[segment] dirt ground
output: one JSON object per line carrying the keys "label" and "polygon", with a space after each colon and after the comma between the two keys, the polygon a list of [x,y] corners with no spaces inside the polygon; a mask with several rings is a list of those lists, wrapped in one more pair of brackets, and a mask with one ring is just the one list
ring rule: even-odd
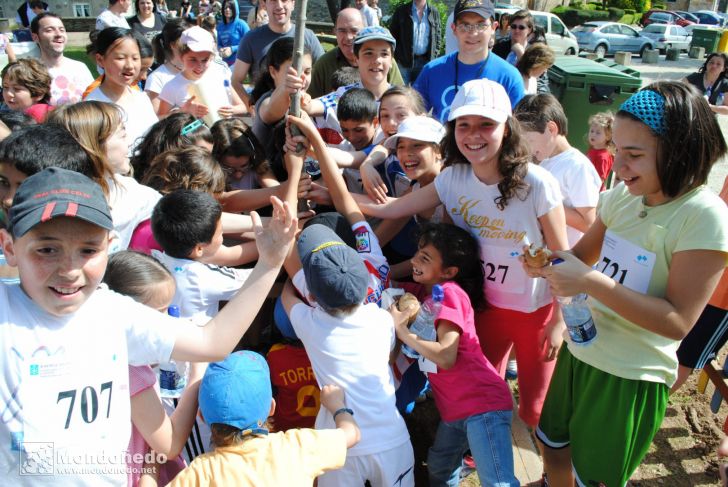
{"label": "dirt ground", "polygon": [[[722,427],[728,413],[728,406],[723,404],[717,415],[711,411],[710,404],[714,389],[710,384],[703,395],[697,389],[698,373],[694,373],[684,386],[672,396],[662,425],[646,457],[628,485],[632,487],[694,487],[719,486],[718,459],[716,450],[723,436]],[[428,486],[425,463],[426,452],[433,439],[439,416],[432,400],[417,404],[412,414],[406,418],[415,449],[416,465],[416,486]],[[461,487],[480,487],[476,472],[461,481]],[[723,363],[726,353],[725,348],[721,353],[719,363]]]}

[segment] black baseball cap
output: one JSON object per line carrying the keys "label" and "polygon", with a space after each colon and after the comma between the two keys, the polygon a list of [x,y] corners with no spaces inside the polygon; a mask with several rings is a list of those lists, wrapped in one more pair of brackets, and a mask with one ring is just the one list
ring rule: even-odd
{"label": "black baseball cap", "polygon": [[457,19],[461,14],[471,12],[479,15],[487,20],[495,17],[495,12],[493,4],[490,0],[459,0],[456,4],[454,10],[454,19]]}
{"label": "black baseball cap", "polygon": [[78,218],[110,231],[114,228],[108,204],[101,188],[98,184],[81,173],[55,167],[51,167],[30,176],[20,185],[15,195],[9,213],[9,229],[14,237],[20,237],[39,224],[61,216]]}

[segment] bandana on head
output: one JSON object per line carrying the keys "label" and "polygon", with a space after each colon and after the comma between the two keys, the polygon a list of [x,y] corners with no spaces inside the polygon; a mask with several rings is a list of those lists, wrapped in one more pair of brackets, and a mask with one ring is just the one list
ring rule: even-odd
{"label": "bandana on head", "polygon": [[666,126],[664,118],[665,102],[665,98],[657,92],[647,89],[645,89],[638,92],[627,100],[621,105],[620,110],[630,113],[650,128],[656,135],[661,136],[666,133]]}

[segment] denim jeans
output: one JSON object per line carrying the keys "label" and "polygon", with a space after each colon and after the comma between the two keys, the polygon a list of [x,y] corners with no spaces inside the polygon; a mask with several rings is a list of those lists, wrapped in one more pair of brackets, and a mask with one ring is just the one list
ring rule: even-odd
{"label": "denim jeans", "polygon": [[450,487],[458,487],[463,454],[469,447],[475,462],[481,485],[489,487],[502,487],[521,486],[514,474],[511,433],[512,411],[495,411],[474,415],[462,420],[451,422],[442,421],[438,427],[434,443],[428,453],[428,468],[431,487],[445,486]]}

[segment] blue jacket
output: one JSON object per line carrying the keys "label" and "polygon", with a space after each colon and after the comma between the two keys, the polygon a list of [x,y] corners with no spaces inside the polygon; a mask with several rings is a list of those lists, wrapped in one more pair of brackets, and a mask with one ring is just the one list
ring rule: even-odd
{"label": "blue jacket", "polygon": [[232,49],[231,55],[224,59],[227,64],[232,66],[235,62],[240,41],[250,29],[247,23],[243,20],[239,18],[239,8],[237,0],[233,0],[234,12],[234,21],[227,23],[223,17],[222,22],[218,22],[217,26],[218,48],[229,47]]}

